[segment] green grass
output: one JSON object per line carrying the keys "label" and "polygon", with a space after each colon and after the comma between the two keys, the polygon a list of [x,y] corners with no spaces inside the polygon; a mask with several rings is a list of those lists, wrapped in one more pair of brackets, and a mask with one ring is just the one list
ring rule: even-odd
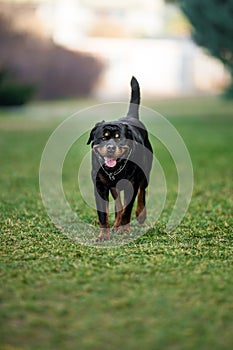
{"label": "green grass", "polygon": [[[0,260],[0,349],[6,350],[73,349],[130,349],[175,349],[179,350],[196,349],[231,349],[233,344],[233,328],[232,227],[233,121],[233,103],[214,98],[162,101],[149,105],[165,115],[174,124],[186,143],[192,158],[195,178],[194,191],[189,211],[177,229],[167,235],[164,228],[175,199],[176,177],[174,165],[169,160],[169,156],[161,145],[156,145],[156,155],[164,167],[168,184],[168,200],[160,218],[148,232],[137,240],[118,248],[102,249],[80,245],[59,231],[50,221],[41,202],[38,179],[39,162],[47,139],[59,122],[79,105],[56,103],[33,106],[19,110],[2,110],[0,117],[0,190],[1,245]],[[79,155],[79,147],[74,146],[67,158],[64,174],[64,188],[74,210],[78,209],[80,199],[74,189],[74,172],[73,167]],[[96,211],[84,206],[80,210],[83,220],[96,224]]]}

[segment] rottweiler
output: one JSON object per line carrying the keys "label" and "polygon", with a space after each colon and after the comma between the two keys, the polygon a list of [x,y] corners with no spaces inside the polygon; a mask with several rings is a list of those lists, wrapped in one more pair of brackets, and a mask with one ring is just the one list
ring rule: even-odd
{"label": "rottweiler", "polygon": [[[130,222],[132,209],[137,196],[136,217],[139,223],[143,223],[146,218],[146,208],[145,197],[152,165],[153,155],[152,147],[148,137],[148,133],[143,123],[139,120],[140,88],[138,82],[134,76],[131,80],[131,96],[130,103],[127,115],[115,121],[102,121],[97,123],[91,131],[87,144],[91,143],[92,149],[92,178],[94,185],[94,191],[100,228],[100,233],[96,241],[110,240],[110,226],[108,221],[109,191],[115,200],[115,222],[113,228],[117,233],[130,232]],[[120,191],[124,191],[124,202],[122,203],[120,196]]]}

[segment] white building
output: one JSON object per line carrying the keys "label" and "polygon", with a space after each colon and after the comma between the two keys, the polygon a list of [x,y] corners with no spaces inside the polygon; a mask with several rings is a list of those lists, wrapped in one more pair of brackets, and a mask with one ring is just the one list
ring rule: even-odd
{"label": "white building", "polygon": [[163,0],[98,0],[56,0],[43,3],[37,11],[46,24],[48,30],[54,41],[71,49],[90,53],[95,55],[105,63],[106,69],[96,89],[96,95],[106,98],[118,97],[123,96],[128,88],[126,83],[133,74],[140,80],[144,93],[148,98],[158,94],[162,96],[189,95],[203,93],[214,93],[220,91],[228,80],[228,76],[220,62],[209,56],[201,49],[196,46],[187,36],[172,37],[165,36],[167,23],[177,16],[177,10],[173,7],[166,7]]}

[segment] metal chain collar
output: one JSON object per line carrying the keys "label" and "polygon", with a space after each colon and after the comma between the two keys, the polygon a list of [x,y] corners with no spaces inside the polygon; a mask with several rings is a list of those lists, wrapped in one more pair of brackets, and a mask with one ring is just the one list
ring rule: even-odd
{"label": "metal chain collar", "polygon": [[110,181],[114,181],[115,180],[115,176],[119,174],[125,167],[127,163],[132,152],[132,149],[131,149],[128,155],[124,164],[122,165],[121,166],[118,170],[114,172],[110,172],[110,173],[105,170],[99,159],[99,157],[97,154],[97,158],[99,162],[102,169],[105,173],[109,177]]}

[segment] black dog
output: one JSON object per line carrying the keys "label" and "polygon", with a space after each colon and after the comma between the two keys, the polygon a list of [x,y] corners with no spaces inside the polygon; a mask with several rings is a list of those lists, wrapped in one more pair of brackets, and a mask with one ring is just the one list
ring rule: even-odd
{"label": "black dog", "polygon": [[[110,239],[110,230],[108,218],[109,190],[115,201],[115,222],[113,227],[118,233],[122,233],[123,231],[130,232],[130,220],[133,204],[137,195],[136,217],[139,223],[143,223],[146,219],[145,192],[148,185],[153,156],[152,149],[145,126],[139,120],[139,116],[138,112],[140,101],[140,90],[139,85],[136,79],[132,76],[131,85],[131,97],[129,109],[127,115],[115,121],[107,122],[103,121],[96,124],[92,130],[87,144],[92,143],[92,175],[97,209],[100,227],[100,233],[98,240],[106,240]],[[120,191],[124,191],[124,205],[122,205],[120,197]]]}

